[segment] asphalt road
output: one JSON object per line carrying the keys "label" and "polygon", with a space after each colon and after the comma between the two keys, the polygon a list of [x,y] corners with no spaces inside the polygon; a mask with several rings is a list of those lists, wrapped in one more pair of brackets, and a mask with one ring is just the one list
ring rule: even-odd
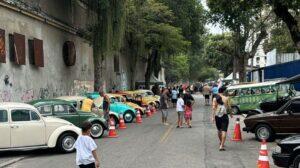
{"label": "asphalt road", "polygon": [[[222,152],[218,151],[218,144],[216,130],[215,126],[210,121],[210,107],[204,106],[202,96],[195,94],[196,102],[193,113],[193,128],[176,128],[176,119],[177,115],[174,109],[169,109],[169,126],[165,126],[160,123],[160,112],[150,118],[143,118],[143,122],[141,125],[135,124],[127,124],[127,130],[118,130],[119,137],[114,139],[104,138],[96,140],[98,145],[98,150],[101,160],[101,168],[252,168],[256,167],[256,163],[258,158],[260,143],[255,140],[253,134],[249,134],[243,133],[243,142],[232,142],[231,139],[235,123],[233,118],[229,127],[228,139],[226,143],[226,151]],[[23,159],[6,167],[17,168],[75,168],[75,153],[71,154],[58,154],[52,151],[46,150],[38,150],[40,151],[20,152],[12,152],[0,153],[0,161],[7,160],[18,157],[22,157]],[[271,154],[271,148],[275,146],[275,143],[268,143],[269,155]],[[271,157],[269,156],[271,167],[275,168]]]}

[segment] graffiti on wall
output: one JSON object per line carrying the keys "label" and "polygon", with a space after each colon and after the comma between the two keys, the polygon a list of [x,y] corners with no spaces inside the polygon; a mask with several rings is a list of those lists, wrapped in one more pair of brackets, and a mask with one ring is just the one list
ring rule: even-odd
{"label": "graffiti on wall", "polygon": [[25,90],[21,96],[21,100],[24,102],[28,102],[29,101],[34,100],[34,90],[32,89],[28,89],[30,90]]}
{"label": "graffiti on wall", "polygon": [[84,81],[74,80],[74,85],[72,91],[71,90],[71,95],[85,95],[85,93],[89,92],[93,92],[94,90],[94,81]]}
{"label": "graffiti on wall", "polygon": [[8,102],[12,100],[12,95],[11,91],[5,90],[1,91],[0,92],[0,102]]}

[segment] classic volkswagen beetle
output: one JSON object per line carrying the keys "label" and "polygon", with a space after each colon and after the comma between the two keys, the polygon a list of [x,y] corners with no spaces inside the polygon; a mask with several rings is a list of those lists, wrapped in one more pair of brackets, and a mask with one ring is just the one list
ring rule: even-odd
{"label": "classic volkswagen beetle", "polygon": [[81,129],[75,126],[69,122],[61,119],[50,117],[42,117],[36,108],[30,105],[22,103],[17,103],[8,102],[4,103],[0,103],[0,136],[1,134],[0,143],[0,151],[17,150],[25,150],[47,148],[56,148],[65,153],[73,152],[75,150],[74,145],[77,138],[81,133]]}
{"label": "classic volkswagen beetle", "polygon": [[[55,99],[65,100],[71,102],[77,110],[80,110],[81,109],[82,101],[86,98],[88,97],[82,96],[60,96],[62,97],[58,97]],[[119,114],[115,112],[111,111],[109,111],[109,114],[110,118],[114,120],[117,125],[119,122]],[[102,109],[98,109],[99,111],[100,112],[96,114],[99,114],[101,116],[103,116],[103,111]]]}
{"label": "classic volkswagen beetle", "polygon": [[104,134],[104,130],[108,130],[108,125],[106,120],[98,115],[97,114],[84,112],[76,109],[71,102],[57,99],[50,99],[46,100],[35,100],[27,103],[36,107],[43,116],[53,116],[59,118],[64,119],[72,123],[77,126],[81,126],[81,125],[84,121],[88,121],[92,123],[92,127],[91,134],[93,138],[99,138]]}

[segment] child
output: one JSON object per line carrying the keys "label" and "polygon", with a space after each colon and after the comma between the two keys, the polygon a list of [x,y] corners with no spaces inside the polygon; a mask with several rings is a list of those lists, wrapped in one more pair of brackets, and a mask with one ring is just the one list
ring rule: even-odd
{"label": "child", "polygon": [[189,128],[192,128],[191,124],[192,112],[192,102],[191,101],[187,101],[185,108],[184,117],[185,115],[185,120]]}
{"label": "child", "polygon": [[92,124],[89,122],[84,122],[82,125],[82,135],[79,136],[75,143],[76,153],[76,164],[81,168],[97,168],[101,165],[99,165],[99,160],[96,152],[97,146],[95,143],[95,142],[90,136]]}
{"label": "child", "polygon": [[185,105],[184,107],[184,100],[182,98],[182,94],[179,94],[176,107],[176,110],[178,114],[177,128],[182,128],[183,118],[185,109],[184,111],[184,109]]}

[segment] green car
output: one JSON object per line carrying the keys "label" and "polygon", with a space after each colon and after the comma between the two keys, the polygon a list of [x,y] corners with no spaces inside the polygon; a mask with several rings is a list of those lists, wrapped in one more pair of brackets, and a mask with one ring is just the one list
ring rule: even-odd
{"label": "green car", "polygon": [[102,117],[93,113],[82,112],[82,111],[76,109],[71,102],[63,100],[55,99],[51,99],[47,100],[37,100],[29,102],[27,103],[36,107],[43,116],[53,116],[59,118],[64,119],[70,122],[79,127],[80,127],[83,122],[88,121],[92,123],[92,127],[91,134],[93,138],[100,138],[104,133],[104,131],[108,129],[108,124],[106,120]]}

